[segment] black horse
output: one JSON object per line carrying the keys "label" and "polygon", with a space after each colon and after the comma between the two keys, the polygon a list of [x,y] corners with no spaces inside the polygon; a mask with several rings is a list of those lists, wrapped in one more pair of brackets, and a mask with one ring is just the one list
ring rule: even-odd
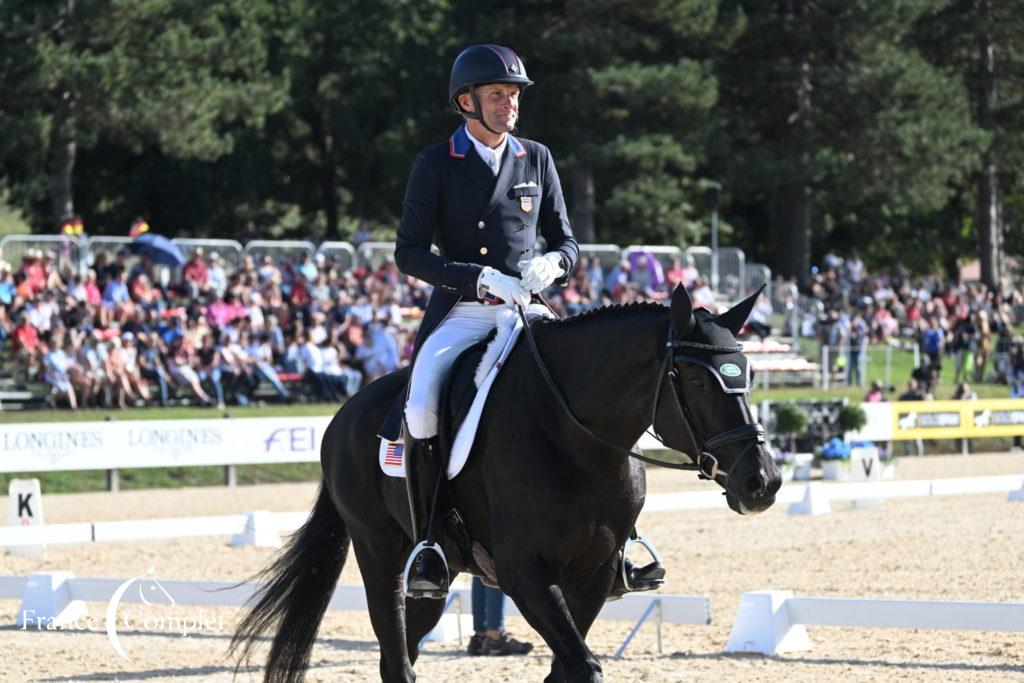
{"label": "black horse", "polygon": [[[781,479],[746,400],[751,375],[734,336],[746,320],[757,294],[717,317],[693,307],[684,288],[678,287],[669,306],[637,304],[604,308],[561,321],[533,322],[536,354],[526,343],[516,346],[492,389],[467,466],[448,486],[448,499],[464,521],[462,539],[447,528],[440,538],[452,571],[485,575],[481,560],[465,550],[468,537],[491,556],[499,585],[555,654],[549,681],[601,681],[601,667],[584,639],[611,590],[620,562],[620,553],[645,501],[645,464],[627,453],[651,424],[667,446],[691,455],[702,475],[721,484],[730,507],[741,514],[763,511],[773,504]],[[320,454],[324,480],[310,518],[259,578],[266,581],[230,646],[245,662],[264,631],[276,629],[265,670],[266,681],[298,681],[303,677],[317,631],[352,542],[364,583],[371,621],[380,645],[380,675],[384,681],[412,681],[419,643],[440,619],[445,601],[403,597],[403,567],[413,543],[404,482],[384,476],[378,466],[377,429],[406,378],[401,371],[370,384],[340,408],[325,433]]]}

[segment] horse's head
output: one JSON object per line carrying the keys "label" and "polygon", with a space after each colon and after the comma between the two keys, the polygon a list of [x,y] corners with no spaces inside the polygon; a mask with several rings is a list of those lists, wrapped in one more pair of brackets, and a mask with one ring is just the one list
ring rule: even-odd
{"label": "horse's head", "polygon": [[685,287],[678,286],[672,296],[670,332],[667,347],[669,371],[656,399],[655,430],[668,446],[690,455],[704,476],[723,486],[729,507],[740,514],[758,513],[770,507],[781,484],[781,476],[767,445],[763,427],[754,420],[748,401],[751,384],[751,370],[735,337],[750,313],[760,291],[717,317],[704,309],[694,311]]}

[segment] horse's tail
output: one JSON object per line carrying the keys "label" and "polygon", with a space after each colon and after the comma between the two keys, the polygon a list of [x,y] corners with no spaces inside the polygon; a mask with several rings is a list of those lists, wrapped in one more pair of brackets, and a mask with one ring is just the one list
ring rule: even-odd
{"label": "horse's tail", "polygon": [[237,627],[228,651],[229,658],[240,649],[236,670],[248,661],[253,650],[263,633],[277,626],[265,667],[264,682],[289,683],[301,681],[308,666],[311,652],[319,626],[345,562],[350,540],[346,526],[335,508],[326,486],[322,483],[311,515],[279,553],[272,564],[252,578],[264,583],[251,599],[255,604]]}

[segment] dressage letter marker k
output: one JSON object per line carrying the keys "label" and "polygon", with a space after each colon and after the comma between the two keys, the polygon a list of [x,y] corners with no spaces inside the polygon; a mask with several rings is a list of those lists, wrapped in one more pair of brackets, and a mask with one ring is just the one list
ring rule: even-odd
{"label": "dressage letter marker k", "polygon": [[34,515],[30,507],[30,500],[33,494],[29,493],[30,494],[18,494],[18,504],[17,502],[18,510],[17,515],[19,518],[24,517],[33,517]]}

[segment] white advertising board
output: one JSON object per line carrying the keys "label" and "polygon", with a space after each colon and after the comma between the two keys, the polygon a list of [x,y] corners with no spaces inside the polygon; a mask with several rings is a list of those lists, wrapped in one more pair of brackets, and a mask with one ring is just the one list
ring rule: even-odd
{"label": "white advertising board", "polygon": [[319,462],[320,444],[331,416],[316,417],[216,419],[187,421],[162,420],[107,422],[0,424],[0,472],[33,472],[102,469],[298,462]]}

